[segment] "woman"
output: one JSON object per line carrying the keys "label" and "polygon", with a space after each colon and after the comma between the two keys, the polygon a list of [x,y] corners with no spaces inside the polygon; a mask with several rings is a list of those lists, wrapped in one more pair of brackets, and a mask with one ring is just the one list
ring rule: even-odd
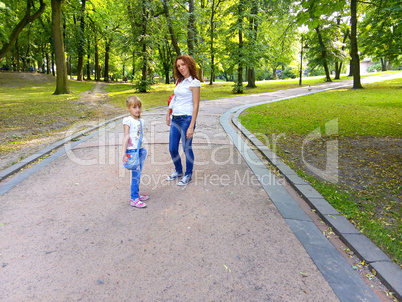
{"label": "woman", "polygon": [[200,90],[201,84],[198,78],[196,64],[193,58],[187,55],[182,55],[176,58],[174,66],[174,75],[177,83],[174,92],[174,97],[170,103],[166,118],[167,125],[170,126],[169,149],[175,167],[175,171],[166,180],[173,180],[183,176],[183,169],[179,152],[179,148],[180,138],[182,141],[182,145],[186,158],[186,170],[184,176],[177,185],[185,186],[191,181],[193,172],[194,154],[192,148],[192,141],[199,108],[200,94]]}

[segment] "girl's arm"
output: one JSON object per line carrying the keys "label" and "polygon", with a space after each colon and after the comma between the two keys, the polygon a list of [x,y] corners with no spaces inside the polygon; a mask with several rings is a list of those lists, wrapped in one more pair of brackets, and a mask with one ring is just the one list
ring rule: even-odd
{"label": "girl's arm", "polygon": [[122,144],[122,160],[125,164],[127,161],[126,151],[127,149],[129,140],[130,136],[129,137],[130,126],[124,124],[124,134]]}
{"label": "girl's arm", "polygon": [[190,87],[191,92],[192,90],[193,98],[193,109],[192,118],[188,129],[186,135],[187,139],[191,138],[194,134],[194,128],[196,120],[198,115],[200,98],[200,87]]}

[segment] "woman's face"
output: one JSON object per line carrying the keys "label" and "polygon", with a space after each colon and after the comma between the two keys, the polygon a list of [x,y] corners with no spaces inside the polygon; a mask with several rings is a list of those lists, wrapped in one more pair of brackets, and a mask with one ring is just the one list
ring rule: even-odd
{"label": "woman's face", "polygon": [[176,65],[178,69],[181,74],[185,78],[189,77],[190,75],[189,67],[188,66],[183,60],[179,59],[178,61],[177,59]]}

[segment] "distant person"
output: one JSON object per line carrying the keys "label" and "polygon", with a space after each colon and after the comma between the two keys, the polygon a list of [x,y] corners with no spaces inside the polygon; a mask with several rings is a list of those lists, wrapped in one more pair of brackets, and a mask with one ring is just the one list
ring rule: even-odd
{"label": "distant person", "polygon": [[175,171],[166,179],[170,181],[179,178],[183,176],[183,169],[181,159],[179,153],[179,145],[181,140],[184,153],[186,157],[186,170],[184,176],[177,185],[183,186],[187,185],[192,179],[194,159],[194,155],[192,147],[192,142],[199,109],[200,95],[200,90],[201,84],[197,74],[196,61],[190,56],[186,55],[182,55],[176,58],[174,66],[174,76],[176,80],[176,86],[174,90],[174,96],[170,103],[166,118],[167,125],[170,126],[169,145],[169,151],[175,167]]}
{"label": "distant person", "polygon": [[139,192],[140,179],[143,166],[147,153],[146,149],[142,147],[143,141],[139,139],[143,137],[141,134],[144,128],[144,120],[140,118],[141,116],[142,104],[140,99],[134,95],[127,98],[126,103],[127,110],[131,114],[123,119],[124,135],[122,143],[122,159],[123,163],[127,162],[129,156],[134,154],[139,146],[139,151],[140,165],[138,169],[132,170],[131,189],[131,199],[130,203],[132,207],[143,208],[147,206],[143,201],[150,199],[148,195],[140,195]]}

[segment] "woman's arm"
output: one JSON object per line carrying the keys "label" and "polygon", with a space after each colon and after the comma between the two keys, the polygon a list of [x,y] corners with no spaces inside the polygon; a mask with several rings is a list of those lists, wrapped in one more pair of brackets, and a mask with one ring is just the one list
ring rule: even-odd
{"label": "woman's arm", "polygon": [[125,164],[127,161],[126,151],[127,149],[130,136],[129,134],[130,128],[128,125],[124,124],[124,134],[122,144],[122,160]]}
{"label": "woman's arm", "polygon": [[166,117],[166,123],[169,127],[171,124],[171,120],[170,116],[171,114],[169,106],[168,109]]}
{"label": "woman's arm", "polygon": [[194,135],[194,128],[196,120],[198,115],[200,98],[200,87],[190,87],[191,92],[192,90],[193,98],[193,109],[192,118],[188,129],[186,135],[187,139],[188,139]]}

